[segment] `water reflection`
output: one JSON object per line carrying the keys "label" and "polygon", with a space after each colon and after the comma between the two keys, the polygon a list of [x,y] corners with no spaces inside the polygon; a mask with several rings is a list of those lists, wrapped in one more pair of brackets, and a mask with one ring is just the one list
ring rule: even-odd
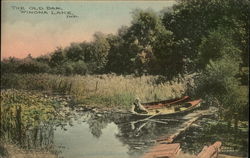
{"label": "water reflection", "polygon": [[[17,106],[15,113],[11,113],[11,109],[8,115],[13,117],[2,117],[5,121],[1,120],[0,129],[0,141],[19,145],[19,147],[27,149],[34,149],[40,151],[48,151],[59,157],[69,158],[71,157],[78,158],[82,158],[86,157],[91,158],[97,158],[101,157],[108,158],[113,158],[117,157],[122,158],[132,158],[137,157],[144,153],[148,148],[154,144],[154,140],[173,133],[187,120],[178,118],[145,119],[139,119],[131,118],[129,114],[106,112],[99,113],[93,112],[73,112],[63,118],[55,116],[56,119],[49,121],[44,121],[33,118],[28,119],[34,121],[28,122],[21,119],[18,108]],[[181,143],[184,150],[195,152],[201,150],[193,147],[194,146],[202,148],[211,137],[206,137],[209,139],[204,139],[204,136],[198,137],[194,141],[194,137],[188,131],[189,135],[183,135],[183,139],[177,139],[176,141]],[[187,142],[191,143],[193,139],[193,146],[185,145]],[[0,145],[0,156],[3,155],[4,150],[2,150]],[[197,131],[193,130],[192,133],[205,133],[201,131]],[[201,126],[199,128],[205,127],[206,122]],[[208,136],[213,135],[213,133],[209,133]],[[199,139],[203,140],[203,145]]]}
{"label": "water reflection", "polygon": [[[172,132],[182,121],[177,122],[172,120],[160,119],[162,120],[148,119],[131,119],[128,115],[124,114],[107,112],[101,113],[83,112],[74,114],[78,116],[68,118],[64,120],[58,120],[51,122],[45,122],[47,123],[40,122],[39,126],[33,126],[31,125],[20,128],[18,125],[14,128],[1,128],[1,139],[8,142],[17,144],[23,148],[29,149],[46,150],[65,158],[70,157],[93,157],[93,158],[102,156],[103,157],[122,157],[126,158],[137,157],[143,153],[146,149],[154,143],[153,140]],[[5,127],[9,124],[5,122]]]}
{"label": "water reflection", "polygon": [[75,124],[73,127],[66,131],[61,131],[63,130],[57,129],[55,132],[55,143],[63,147],[62,153],[60,153],[60,157],[61,156],[69,158],[71,157],[78,158],[82,158],[86,157],[91,158],[97,158],[101,157],[114,158],[119,157],[124,158],[128,158],[127,152],[128,152],[127,148],[128,147],[123,145],[120,141],[115,138],[115,135],[118,130],[117,126],[113,123],[109,123],[106,127],[101,130],[102,134],[97,138],[93,135],[92,134],[89,128],[89,125],[85,122],[80,123],[82,124]]}
{"label": "water reflection", "polygon": [[99,138],[102,134],[102,129],[103,129],[108,126],[106,125],[111,122],[111,121],[107,115],[95,114],[97,115],[92,114],[90,119],[87,120],[87,124],[89,125],[89,128],[93,136],[96,136],[94,137]]}
{"label": "water reflection", "polygon": [[[128,149],[127,153],[129,157],[137,157],[143,153],[149,147],[154,144],[155,140],[160,137],[165,136],[171,133],[173,133],[184,120],[166,119],[131,119],[131,117],[125,114],[113,113],[103,113],[101,114],[92,114],[90,120],[86,121],[92,134],[97,138],[99,138],[104,130],[109,124],[114,123],[117,128],[117,133],[115,130],[115,138],[121,142]],[[108,132],[114,132],[113,130]]]}

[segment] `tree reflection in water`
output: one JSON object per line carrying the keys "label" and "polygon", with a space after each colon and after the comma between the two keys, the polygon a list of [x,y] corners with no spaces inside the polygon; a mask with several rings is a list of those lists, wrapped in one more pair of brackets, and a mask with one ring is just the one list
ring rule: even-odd
{"label": "tree reflection in water", "polygon": [[87,124],[88,122],[91,133],[97,138],[101,137],[102,131],[109,123],[113,122],[117,125],[118,129],[118,131],[116,135],[116,138],[125,145],[128,146],[129,151],[128,154],[132,157],[136,157],[134,156],[139,155],[146,151],[147,148],[153,145],[154,141],[155,140],[160,137],[169,134],[175,130],[183,121],[177,120],[177,121],[165,119],[159,120],[153,119],[143,120],[145,119],[139,120],[131,120],[130,116],[126,114],[112,113],[102,113],[97,114],[92,114],[91,118],[87,121]]}
{"label": "tree reflection in water", "polygon": [[[110,123],[114,123],[117,127],[118,131],[115,131],[115,138],[119,140],[128,150],[127,154],[131,157],[135,157],[145,152],[147,148],[151,146],[154,142],[154,140],[169,133],[174,130],[180,125],[181,121],[177,122],[172,120],[156,119],[149,119],[143,120],[133,119],[127,114],[108,112],[99,113],[89,112],[84,112],[82,113],[78,113],[78,118],[82,124],[82,122],[88,124],[90,133],[96,138],[99,139],[101,136],[103,131]],[[29,124],[21,122],[21,126],[21,127],[16,123],[20,123],[14,119],[10,120],[1,130],[5,134],[1,138],[8,142],[14,143],[20,145],[20,147],[28,149],[35,149],[49,151],[57,154],[61,150],[54,141],[55,129],[59,126],[63,129],[67,130],[68,129],[75,125],[70,123],[71,119],[67,118],[59,119],[44,123],[35,119]],[[11,128],[7,126],[12,126]],[[11,125],[15,124],[15,126]]]}
{"label": "tree reflection in water", "polygon": [[100,137],[102,133],[102,129],[104,129],[108,124],[109,123],[111,122],[107,115],[96,115],[92,114],[90,119],[88,120],[87,121],[87,122],[89,126],[90,131],[94,137],[98,138]]}
{"label": "tree reflection in water", "polygon": [[149,147],[153,145],[156,139],[160,137],[165,136],[171,133],[176,129],[181,122],[160,121],[158,120],[151,119],[147,120],[144,120],[140,122],[133,123],[133,121],[125,124],[117,124],[120,131],[117,135],[117,137],[120,141],[129,146],[129,155],[137,155],[142,153],[146,151]]}

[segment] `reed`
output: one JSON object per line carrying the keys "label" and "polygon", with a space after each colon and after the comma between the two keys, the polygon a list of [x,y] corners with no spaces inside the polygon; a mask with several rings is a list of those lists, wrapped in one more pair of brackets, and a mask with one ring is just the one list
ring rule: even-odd
{"label": "reed", "polygon": [[73,99],[76,103],[83,104],[113,107],[115,106],[118,107],[128,108],[133,102],[136,97],[140,98],[142,102],[156,101],[164,99],[168,99],[183,96],[186,90],[186,85],[183,79],[179,82],[177,78],[170,82],[160,82],[160,76],[147,76],[135,77],[131,75],[127,76],[119,76],[110,74],[106,75],[90,75],[82,76],[78,75],[72,76],[65,76],[46,74],[9,74],[1,77],[1,88],[10,88],[30,90],[40,90],[54,93],[56,92],[71,95]]}

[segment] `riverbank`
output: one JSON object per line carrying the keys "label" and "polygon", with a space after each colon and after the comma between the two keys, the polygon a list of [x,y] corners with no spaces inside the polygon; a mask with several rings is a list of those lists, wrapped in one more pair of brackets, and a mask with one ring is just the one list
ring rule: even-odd
{"label": "riverbank", "polygon": [[[102,110],[98,107],[90,106],[89,108],[81,109],[77,106],[76,108],[71,108],[71,99],[67,96],[54,95],[50,96],[37,92],[11,90],[1,91],[1,111],[5,107],[11,107],[9,111],[1,114],[9,117],[5,119],[3,128],[1,130],[5,136],[1,138],[1,142],[6,142],[3,148],[1,155],[21,155],[37,157],[41,156],[46,156],[50,157],[59,156],[61,152],[66,155],[73,157],[78,154],[83,145],[89,154],[96,153],[90,150],[91,146],[88,146],[89,142],[93,142],[93,144],[99,144],[100,153],[105,152],[111,154],[121,150],[107,151],[102,148],[104,144],[108,143],[113,148],[118,146],[123,152],[123,157],[128,157],[143,153],[147,148],[151,146],[154,140],[165,134],[173,132],[173,129],[179,129],[186,117],[182,118],[157,120],[153,119],[142,121],[132,125],[132,121],[128,119],[124,113],[118,113],[110,109]],[[182,135],[176,141],[181,143],[182,149],[188,154],[194,152],[199,152],[203,146],[217,140],[222,140],[224,146],[232,142],[238,146],[246,145],[240,141],[234,141],[232,133],[233,128],[228,129],[228,134],[224,131],[225,123],[218,122],[218,118],[203,120],[197,122],[186,132]],[[18,123],[18,112],[14,111],[18,108],[20,104],[22,108],[21,119]],[[246,135],[242,134],[240,140],[246,140]],[[125,155],[129,151],[131,156]],[[17,143],[19,146],[12,145]]]}
{"label": "riverbank", "polygon": [[[131,121],[119,113],[109,112],[98,113],[94,112],[78,112],[78,115],[73,123],[68,119],[67,125],[63,126],[63,130],[59,127],[53,129],[53,134],[52,141],[48,141],[54,145],[46,144],[50,150],[38,150],[42,146],[38,146],[37,150],[31,149],[29,150],[14,148],[19,150],[12,151],[14,145],[8,145],[6,149],[9,155],[22,155],[27,154],[27,156],[33,155],[39,157],[39,155],[61,157],[75,157],[83,158],[76,155],[86,153],[90,154],[88,157],[97,158],[96,154],[101,154],[98,156],[102,156],[103,152],[106,153],[105,158],[115,158],[114,153],[118,154],[121,149],[121,158],[127,158],[138,157],[154,144],[154,140],[165,134],[175,132],[172,130],[180,128],[181,124],[187,120],[180,118],[175,120],[171,119],[163,119],[159,120],[153,119],[147,120],[134,124],[134,128],[130,125]],[[216,121],[217,119],[213,117],[209,118],[205,117],[206,118],[195,122],[187,132],[183,133],[174,143],[181,143],[182,154],[178,155],[186,157],[188,156],[193,157],[199,153],[205,145],[210,145],[215,140],[222,140],[223,142],[221,150],[223,154],[222,156],[229,155],[233,158],[232,153],[226,153],[225,150],[233,137],[232,133],[232,128],[228,129],[228,133],[226,133],[220,129],[225,127],[223,126],[219,128],[220,123],[215,126]],[[104,145],[108,145],[113,149],[119,148],[120,150],[111,150],[103,148]],[[241,140],[246,140],[246,136],[243,134],[237,137]],[[241,141],[238,141],[234,144],[238,146],[245,145]],[[90,148],[95,144],[97,148],[93,152]],[[236,152],[234,157],[245,157]],[[34,130],[31,134],[33,139],[35,132]],[[213,130],[206,128],[210,126]],[[198,131],[201,127],[203,131]],[[46,134],[43,138],[47,139]],[[81,149],[84,145],[85,149]],[[55,148],[56,152],[52,152]],[[126,153],[130,153],[127,156]],[[244,151],[245,155],[246,151]]]}
{"label": "riverbank", "polygon": [[[44,74],[30,75],[11,74],[1,78],[1,88],[1,120],[1,142],[6,142],[1,147],[1,156],[7,153],[17,154],[18,155],[27,154],[27,156],[33,155],[53,156],[59,156],[53,153],[54,137],[55,132],[59,137],[65,136],[60,133],[56,133],[55,128],[60,128],[65,131],[75,128],[81,135],[70,134],[66,137],[69,141],[73,137],[82,137],[82,131],[88,131],[92,132],[85,135],[89,138],[93,134],[93,141],[100,138],[107,125],[111,130],[119,129],[112,140],[117,139],[128,147],[129,153],[142,153],[152,142],[151,140],[169,132],[170,127],[177,128],[182,120],[150,120],[147,122],[141,122],[132,127],[131,120],[122,115],[128,111],[135,98],[138,97],[144,102],[153,101],[178,97],[186,93],[186,80],[175,80],[171,82],[163,82],[159,76],[144,76],[140,77],[107,75],[95,76],[60,76]],[[243,147],[247,145],[246,141],[247,137],[245,130],[249,128],[244,123],[240,125],[239,133],[233,133],[233,127],[226,128],[226,122],[220,122],[218,118],[213,118],[212,120],[198,121],[192,128],[177,139],[182,145],[183,151],[192,154],[199,151],[205,145],[210,142],[221,140],[224,146],[231,146],[246,153]],[[84,130],[76,125],[73,120],[79,120],[84,123]],[[61,140],[67,146],[76,145],[83,146],[83,144],[73,144],[67,144],[68,142]],[[21,153],[12,152],[19,148]],[[65,150],[57,148],[57,152]],[[33,146],[37,151],[32,150]],[[18,143],[20,146],[13,145]],[[242,155],[239,152],[237,156]],[[241,138],[237,137],[240,134]]]}
{"label": "riverbank", "polygon": [[67,95],[71,97],[71,103],[76,105],[85,106],[90,106],[111,108],[120,109],[130,109],[131,105],[138,96],[143,102],[156,101],[174,98],[182,96],[186,92],[187,80],[188,77],[181,80],[176,78],[172,81],[166,81],[160,76],[145,76],[139,77],[131,76],[103,75],[82,76],[78,75],[74,76],[65,76],[46,74],[5,74],[1,76],[1,88],[4,89],[12,88],[17,89],[26,90],[30,91],[31,90],[41,91],[50,94],[54,94]]}

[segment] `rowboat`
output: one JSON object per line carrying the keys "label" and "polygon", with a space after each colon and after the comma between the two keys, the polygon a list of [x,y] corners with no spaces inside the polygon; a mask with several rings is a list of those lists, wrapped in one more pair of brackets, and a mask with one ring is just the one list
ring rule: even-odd
{"label": "rowboat", "polygon": [[153,116],[157,117],[176,116],[189,113],[201,106],[202,99],[193,100],[191,101],[186,101],[190,98],[188,96],[184,96],[183,98],[171,100],[171,101],[152,102],[150,103],[141,103],[141,105],[149,112],[147,113],[140,113],[132,112],[132,116],[137,117],[148,117]]}
{"label": "rowboat", "polygon": [[157,109],[168,106],[175,104],[181,103],[190,99],[190,97],[188,96],[182,96],[184,97],[172,99],[168,100],[166,100],[155,102],[141,103],[146,109]]}

